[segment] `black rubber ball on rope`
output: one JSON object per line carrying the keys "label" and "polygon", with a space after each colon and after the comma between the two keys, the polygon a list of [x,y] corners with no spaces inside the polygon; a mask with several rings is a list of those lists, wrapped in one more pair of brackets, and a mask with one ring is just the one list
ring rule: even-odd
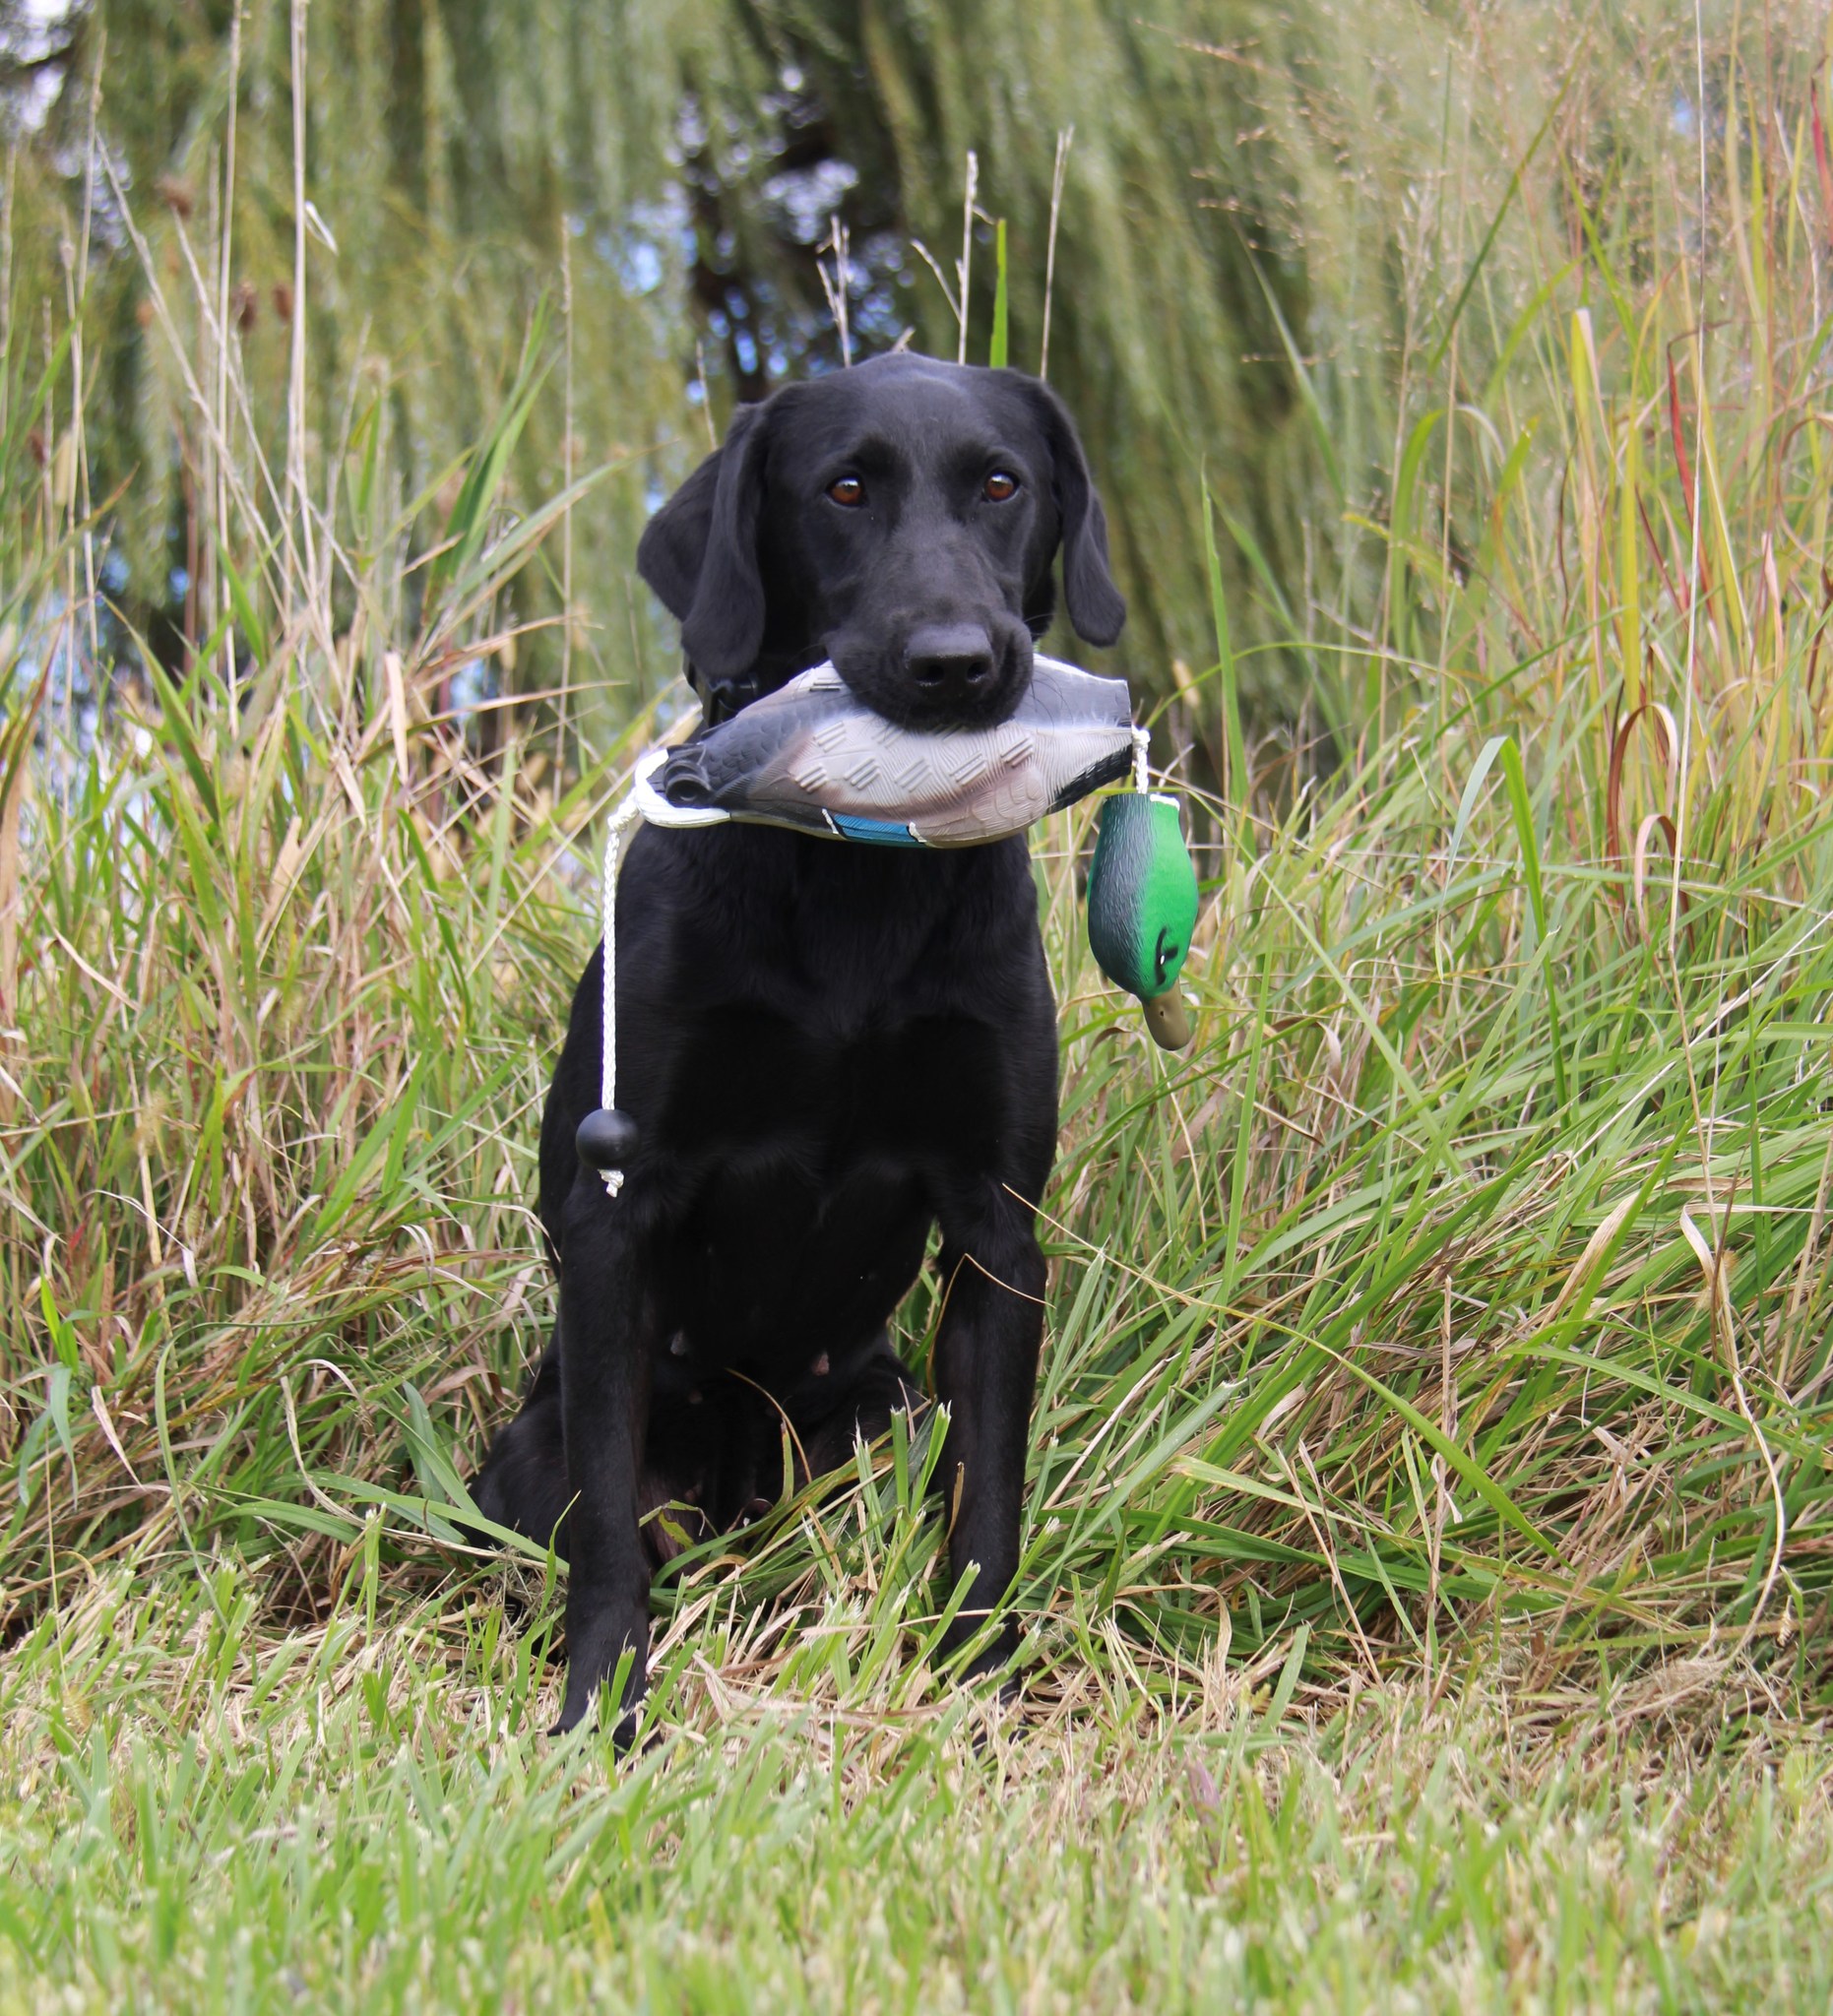
{"label": "black rubber ball on rope", "polygon": [[637,1151],[639,1143],[639,1129],[633,1117],[620,1109],[600,1107],[588,1113],[580,1123],[576,1136],[577,1151],[582,1162],[601,1173],[627,1169]]}

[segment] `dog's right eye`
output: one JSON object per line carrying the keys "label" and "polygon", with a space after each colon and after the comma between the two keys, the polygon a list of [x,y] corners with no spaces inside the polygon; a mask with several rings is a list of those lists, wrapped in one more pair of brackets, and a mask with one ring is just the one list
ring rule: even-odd
{"label": "dog's right eye", "polygon": [[854,508],[864,504],[864,491],[862,481],[854,475],[844,475],[829,485],[826,494],[831,501],[844,507]]}

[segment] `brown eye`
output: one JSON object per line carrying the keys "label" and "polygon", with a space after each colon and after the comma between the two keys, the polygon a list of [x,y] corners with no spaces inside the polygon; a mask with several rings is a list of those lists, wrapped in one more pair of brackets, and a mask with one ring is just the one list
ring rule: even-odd
{"label": "brown eye", "polygon": [[829,499],[838,505],[849,508],[856,508],[864,503],[863,483],[854,475],[844,475],[830,484],[826,493]]}
{"label": "brown eye", "polygon": [[1015,495],[1019,487],[1017,479],[1006,471],[994,471],[984,481],[982,493],[986,501],[1003,502]]}

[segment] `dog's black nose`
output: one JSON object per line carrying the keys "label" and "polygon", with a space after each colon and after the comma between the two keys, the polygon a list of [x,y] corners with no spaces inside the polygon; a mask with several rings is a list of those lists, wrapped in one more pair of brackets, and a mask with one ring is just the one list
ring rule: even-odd
{"label": "dog's black nose", "polygon": [[905,667],[926,701],[945,702],[980,697],[988,687],[996,666],[992,641],[983,627],[972,623],[921,626],[911,633],[905,649]]}

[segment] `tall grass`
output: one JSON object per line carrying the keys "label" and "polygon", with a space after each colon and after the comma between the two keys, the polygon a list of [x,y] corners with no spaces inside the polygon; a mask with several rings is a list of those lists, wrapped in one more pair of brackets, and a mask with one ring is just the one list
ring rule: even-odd
{"label": "tall grass", "polygon": [[[1508,338],[1546,283],[1581,259],[1544,315],[1606,302],[1585,220],[1639,300],[1696,200],[1694,12],[1650,0],[1546,0],[1452,18],[1416,0],[909,0],[877,12],[831,0],[567,0],[440,8],[422,0],[312,0],[295,48],[292,0],[175,9],[161,0],[35,0],[31,16],[72,15],[74,47],[36,134],[17,122],[54,69],[24,85],[7,58],[32,32],[0,16],[0,134],[21,342],[41,365],[45,301],[60,327],[74,286],[85,288],[85,456],[123,601],[176,654],[208,635],[214,530],[249,564],[211,481],[212,447],[177,355],[217,403],[217,324],[248,382],[243,404],[279,475],[296,342],[307,364],[297,401],[323,465],[371,402],[379,408],[373,487],[399,504],[418,498],[417,543],[438,536],[447,467],[477,440],[541,296],[564,322],[567,358],[517,444],[506,491],[529,509],[586,466],[618,464],[574,513],[569,547],[513,584],[518,618],[573,618],[528,634],[509,685],[542,692],[573,676],[568,714],[600,738],[672,673],[673,635],[628,569],[646,509],[689,468],[735,400],[841,354],[817,269],[834,218],[849,231],[854,354],[897,341],[955,355],[954,247],[962,243],[964,156],[980,161],[968,291],[970,355],[990,355],[1000,221],[1009,241],[1008,353],[1029,367],[1043,358],[1049,246],[1056,248],[1051,376],[1076,412],[1107,488],[1115,556],[1133,611],[1126,670],[1156,696],[1208,657],[1209,577],[1198,499],[1204,476],[1220,505],[1218,567],[1236,609],[1244,711],[1264,722],[1299,709],[1353,734],[1380,684],[1331,646],[1387,632],[1431,581],[1380,543],[1415,425],[1449,397],[1463,413],[1448,457],[1441,428],[1420,443],[1404,515],[1416,531],[1452,492],[1451,539],[1422,537],[1442,568],[1476,558],[1497,469],[1483,466],[1476,408],[1511,446],[1530,422],[1549,453],[1567,374],[1539,372]],[[1815,177],[1798,115],[1824,23],[1812,7],[1772,8],[1760,23],[1720,0],[1701,7],[1715,176],[1726,80],[1744,66],[1733,126],[1762,135],[1764,230],[1784,228],[1798,167],[1811,208]],[[178,329],[168,343],[101,158],[124,188]],[[1714,239],[1705,284],[1742,285],[1731,242]],[[299,289],[295,140],[312,212]],[[1308,630],[1313,601],[1325,612],[1319,649],[1267,648]]]}
{"label": "tall grass", "polygon": [[[1475,42],[1455,52],[1472,114],[1524,126],[1518,178],[1497,202],[1460,202],[1455,124],[1432,191],[1381,500],[1324,525],[1343,576],[1282,577],[1221,501],[1216,524],[1259,580],[1256,647],[1215,570],[1216,661],[1181,670],[1154,748],[1174,772],[1204,738],[1225,738],[1213,876],[1189,975],[1199,1040],[1168,1059],[1093,971],[1077,898],[1087,814],[1058,818],[1034,849],[1064,1040],[1062,1158],[1045,1207],[1052,1281],[1018,1602],[1029,1623],[1024,1716],[1058,1734],[1254,1715],[1353,1716],[1359,1692],[1416,1684],[1428,1702],[1481,1667],[1530,1726],[1599,1698],[1620,1725],[1822,1716],[1829,1705],[1829,989],[1833,984],[1825,360],[1833,176],[1813,69],[1749,27],[1700,80],[1676,41],[1636,88],[1692,146],[1690,174],[1598,181],[1609,104],[1593,80],[1524,109]],[[89,571],[109,502],[85,491],[78,321],[13,319],[4,357],[0,942],[4,1608],[24,1700],[54,1720],[91,1695],[104,1750],[138,1714],[176,1728],[202,1696],[172,1677],[111,1704],[95,1635],[125,1588],[159,1589],[221,1696],[263,1713],[276,1656],[315,1686],[370,1688],[374,1729],[397,1728],[373,1648],[406,1628],[432,1674],[489,1670],[517,1727],[533,1715],[562,1564],[469,1549],[451,1514],[545,1326],[552,1297],[531,1214],[537,1109],[569,987],[592,943],[594,842],[648,715],[574,776],[509,702],[486,736],[455,703],[454,672],[521,648],[504,597],[550,554],[577,490],[518,513],[498,485],[519,428],[557,398],[554,333],[537,323],[477,446],[445,484],[438,545],[415,548],[416,500],[373,480],[386,408],[358,384],[331,441],[245,410],[234,346],[212,347],[209,286],[145,269],[215,471],[209,635],[85,724],[79,703],[112,620]],[[861,1455],[844,1493],[789,1495],[749,1537],[688,1550],[657,1593],[655,1724],[691,1745],[747,1714],[812,1712],[885,1729],[955,1716],[927,1662],[944,1603],[921,1424]],[[1241,661],[1265,649],[1308,666],[1340,759],[1322,784],[1294,727],[1241,743]],[[1326,453],[1342,449],[1333,377],[1296,330],[1282,362]],[[927,1283],[903,1314],[904,1347],[921,1363],[937,1306]]]}

